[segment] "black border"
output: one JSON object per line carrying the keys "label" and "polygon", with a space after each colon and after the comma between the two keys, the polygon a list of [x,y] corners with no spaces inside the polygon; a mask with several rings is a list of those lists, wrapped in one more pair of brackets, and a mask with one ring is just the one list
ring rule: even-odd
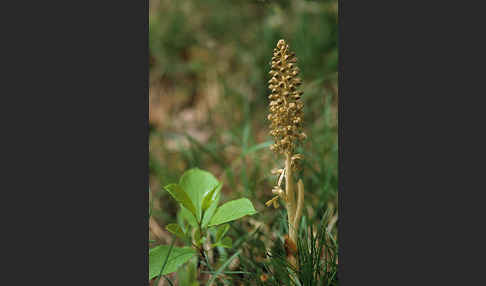
{"label": "black border", "polygon": [[[22,4],[17,15],[10,9],[3,9],[15,17],[8,29],[14,37],[2,39],[13,49],[6,54],[13,62],[5,82],[11,84],[13,89],[1,93],[9,100],[17,101],[18,105],[9,103],[2,105],[13,111],[9,124],[15,134],[2,133],[3,138],[11,138],[14,144],[4,150],[13,155],[12,166],[18,166],[18,176],[6,175],[12,184],[3,188],[18,197],[18,206],[9,198],[1,201],[14,206],[7,217],[13,228],[3,227],[4,237],[12,235],[14,240],[6,244],[13,254],[1,253],[10,266],[1,278],[14,278],[2,285],[31,284],[67,285],[148,285],[148,80],[148,0],[136,1],[87,1],[69,3]],[[16,82],[11,76],[18,76]]]}

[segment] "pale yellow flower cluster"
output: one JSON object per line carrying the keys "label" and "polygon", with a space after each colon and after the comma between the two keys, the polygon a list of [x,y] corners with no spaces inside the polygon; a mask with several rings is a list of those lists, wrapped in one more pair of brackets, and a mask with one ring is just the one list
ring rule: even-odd
{"label": "pale yellow flower cluster", "polygon": [[302,81],[298,76],[299,70],[295,64],[297,60],[294,53],[289,50],[289,47],[284,40],[280,40],[275,48],[272,59],[270,75],[273,77],[268,81],[271,92],[269,96],[270,101],[268,118],[271,122],[270,127],[270,134],[275,138],[275,142],[270,149],[281,154],[293,154],[295,148],[298,143],[306,138],[305,132],[302,132],[303,114],[303,104],[301,98],[303,92],[296,89],[301,85]]}

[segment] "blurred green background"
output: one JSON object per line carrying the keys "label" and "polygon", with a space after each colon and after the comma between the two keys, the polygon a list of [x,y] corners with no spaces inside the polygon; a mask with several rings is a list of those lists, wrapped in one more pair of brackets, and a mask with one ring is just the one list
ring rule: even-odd
{"label": "blurred green background", "polygon": [[[160,187],[176,182],[186,169],[197,167],[210,171],[224,183],[221,203],[244,195],[252,201],[259,214],[235,225],[233,236],[245,228],[251,230],[260,223],[264,223],[261,248],[270,247],[272,238],[285,233],[284,208],[275,209],[265,207],[264,203],[272,197],[271,189],[276,179],[270,172],[272,168],[283,167],[283,158],[269,150],[271,139],[268,133],[268,80],[272,51],[279,39],[285,39],[298,58],[297,65],[301,71],[305,118],[304,130],[309,137],[300,150],[304,157],[301,174],[305,184],[306,218],[310,223],[318,223],[325,210],[331,213],[330,227],[336,236],[338,156],[337,110],[338,92],[338,49],[337,0],[324,1],[192,0],[150,0],[149,33],[150,63],[150,136],[149,140],[150,196],[152,206],[150,236],[158,244],[173,240],[164,229],[165,225],[176,220],[177,206]],[[243,253],[257,257],[265,253],[264,249],[255,254],[248,250]]]}

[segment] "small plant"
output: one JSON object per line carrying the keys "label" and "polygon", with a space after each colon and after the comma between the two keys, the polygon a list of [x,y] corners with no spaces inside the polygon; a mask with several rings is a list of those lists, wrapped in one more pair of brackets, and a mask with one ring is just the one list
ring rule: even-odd
{"label": "small plant", "polygon": [[[198,256],[198,266],[201,271],[201,260],[208,266],[207,251],[217,246],[232,248],[232,239],[225,236],[230,227],[227,223],[248,215],[252,215],[256,213],[252,203],[247,198],[242,198],[228,202],[218,207],[219,200],[221,195],[222,184],[209,172],[195,168],[184,172],[178,184],[169,184],[163,188],[180,204],[180,209],[178,223],[173,223],[166,226],[167,230],[178,237],[189,246],[180,248],[166,245],[157,246],[149,250],[149,279],[177,271],[179,267],[196,255]],[[210,231],[213,235],[215,241],[211,241]]]}
{"label": "small plant", "polygon": [[[279,175],[277,182],[272,191],[275,196],[265,204],[268,206],[273,205],[277,209],[279,205],[277,199],[282,198],[286,203],[288,218],[289,239],[287,239],[287,246],[291,254],[296,252],[296,244],[299,225],[301,219],[304,196],[304,186],[302,180],[299,180],[296,188],[293,175],[293,171],[297,171],[297,161],[303,158],[301,154],[295,154],[295,149],[298,144],[306,138],[306,134],[302,131],[303,115],[303,104],[301,100],[303,92],[296,89],[302,84],[301,78],[295,77],[300,73],[299,69],[295,64],[297,60],[294,53],[290,51],[289,47],[282,38],[278,41],[277,46],[274,51],[271,63],[271,69],[269,73],[272,77],[269,81],[269,88],[272,92],[269,96],[270,102],[268,120],[271,120],[270,129],[270,134],[274,137],[275,143],[269,148],[274,152],[285,155],[285,164],[284,168],[272,170],[273,174]],[[285,177],[285,192],[282,188],[282,182]]]}

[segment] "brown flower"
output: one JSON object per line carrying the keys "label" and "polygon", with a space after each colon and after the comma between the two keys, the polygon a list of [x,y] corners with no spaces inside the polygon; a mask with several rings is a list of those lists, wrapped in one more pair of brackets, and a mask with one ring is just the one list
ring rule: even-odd
{"label": "brown flower", "polygon": [[273,77],[268,81],[271,92],[269,96],[270,101],[269,108],[270,113],[266,119],[271,120],[270,129],[270,134],[275,138],[275,143],[270,147],[272,151],[282,154],[286,153],[293,154],[295,147],[307,137],[302,131],[303,105],[301,99],[303,92],[296,89],[301,85],[302,80],[296,76],[301,72],[295,64],[297,60],[294,53],[290,51],[289,47],[284,40],[279,40],[277,46],[274,51],[271,63],[271,70],[269,74]]}

